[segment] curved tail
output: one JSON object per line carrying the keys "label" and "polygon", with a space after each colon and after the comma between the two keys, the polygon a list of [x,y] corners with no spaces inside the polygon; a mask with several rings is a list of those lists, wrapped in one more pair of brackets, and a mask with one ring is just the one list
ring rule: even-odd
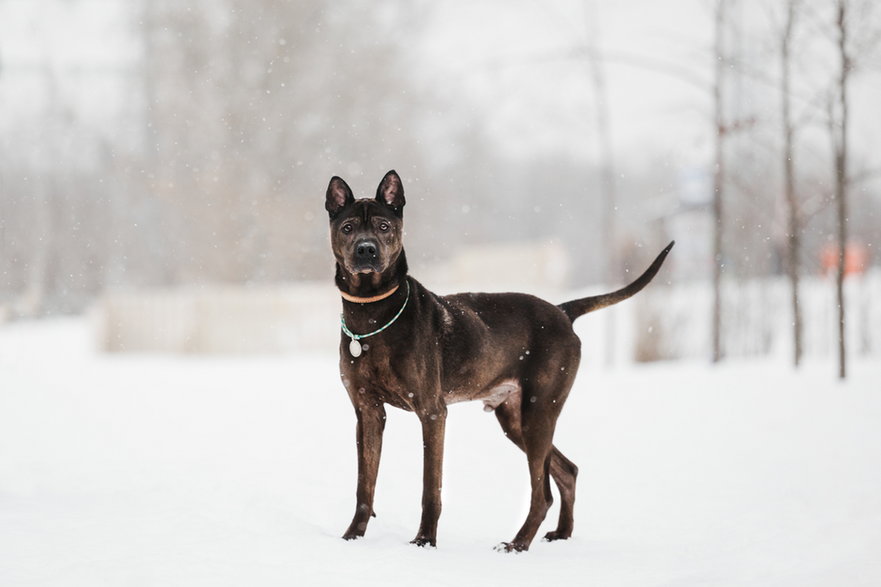
{"label": "curved tail", "polygon": [[572,321],[583,315],[620,302],[634,295],[644,288],[654,277],[663,263],[667,255],[674,246],[675,241],[671,241],[657,257],[645,272],[634,281],[625,287],[614,292],[570,301],[557,305],[567,316]]}

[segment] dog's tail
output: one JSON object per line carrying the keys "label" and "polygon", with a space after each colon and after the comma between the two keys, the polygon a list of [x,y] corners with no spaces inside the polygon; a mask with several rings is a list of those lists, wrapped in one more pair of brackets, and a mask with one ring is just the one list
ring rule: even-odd
{"label": "dog's tail", "polygon": [[672,240],[657,257],[645,272],[634,281],[625,287],[614,292],[570,301],[563,303],[558,306],[567,316],[573,322],[579,317],[583,315],[615,304],[633,296],[645,287],[654,277],[662,265],[666,257],[676,242]]}

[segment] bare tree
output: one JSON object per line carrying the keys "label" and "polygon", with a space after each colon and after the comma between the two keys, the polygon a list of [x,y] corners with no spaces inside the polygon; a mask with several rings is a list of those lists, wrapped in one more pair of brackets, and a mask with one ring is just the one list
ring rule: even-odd
{"label": "bare tree", "polygon": [[614,237],[614,226],[611,219],[616,203],[613,160],[610,139],[611,134],[606,122],[604,99],[605,95],[604,66],[609,63],[619,64],[664,73],[711,94],[713,105],[714,150],[712,207],[713,225],[712,251],[713,259],[712,287],[713,291],[712,318],[712,361],[717,364],[723,357],[722,280],[725,258],[723,247],[724,239],[725,212],[724,208],[726,176],[725,169],[725,140],[731,133],[751,127],[756,121],[752,118],[728,121],[726,115],[728,105],[726,100],[728,71],[733,61],[728,54],[726,31],[731,25],[729,6],[734,0],[714,0],[714,21],[713,78],[709,82],[691,69],[650,57],[627,54],[601,54],[595,42],[575,51],[575,55],[586,55],[592,70],[592,83],[596,97],[600,146],[602,154],[607,153],[603,160],[606,221],[605,228],[607,243]]}
{"label": "bare tree", "polygon": [[726,129],[724,117],[724,102],[725,58],[724,35],[727,0],[716,0],[714,19],[715,28],[714,61],[714,82],[712,88],[714,111],[713,121],[715,134],[712,211],[713,217],[713,240],[712,244],[713,262],[712,284],[713,288],[712,331],[712,362],[717,363],[723,358],[722,337],[722,272],[724,259],[722,247],[723,239],[723,194],[725,177],[724,172],[724,141]]}
{"label": "bare tree", "polygon": [[829,130],[833,154],[834,186],[834,197],[836,204],[836,231],[838,251],[838,259],[836,275],[836,301],[838,312],[838,375],[841,380],[847,377],[846,316],[846,302],[844,291],[849,220],[849,192],[852,186],[852,179],[849,174],[850,83],[858,60],[866,57],[876,48],[881,37],[872,18],[875,7],[873,2],[864,0],[834,0],[834,40],[837,62],[829,104]]}
{"label": "bare tree", "polygon": [[[847,237],[847,159],[849,110],[848,99],[848,88],[852,64],[848,49],[848,29],[847,22],[848,2],[844,0],[837,0],[836,13],[837,47],[840,67],[836,83],[835,94],[830,106],[830,136],[833,142],[837,238],[838,246],[838,265],[836,275],[836,297],[838,309],[838,344],[839,378],[844,379],[846,375],[846,318],[845,301],[843,285],[844,281]],[[837,121],[835,120],[834,109],[838,111]]]}
{"label": "bare tree", "polygon": [[787,0],[784,24],[780,40],[781,90],[781,112],[783,132],[783,152],[784,190],[787,213],[786,246],[786,270],[790,285],[790,299],[792,315],[793,363],[796,368],[800,365],[802,353],[802,320],[799,299],[800,256],[801,242],[800,236],[801,228],[799,200],[796,193],[795,180],[795,163],[794,142],[796,127],[793,120],[791,88],[792,76],[792,54],[793,34],[796,23],[799,0]]}

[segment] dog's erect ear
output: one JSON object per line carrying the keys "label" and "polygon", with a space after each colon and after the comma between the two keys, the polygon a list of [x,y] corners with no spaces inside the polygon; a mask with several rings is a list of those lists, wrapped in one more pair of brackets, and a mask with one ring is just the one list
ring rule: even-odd
{"label": "dog's erect ear", "polygon": [[384,177],[377,188],[376,199],[381,202],[392,208],[397,216],[402,216],[402,210],[405,204],[404,190],[401,179],[394,170],[390,170]]}
{"label": "dog's erect ear", "polygon": [[334,176],[329,183],[326,194],[326,202],[325,207],[329,214],[331,219],[337,216],[343,208],[354,201],[354,196],[349,186],[340,177]]}

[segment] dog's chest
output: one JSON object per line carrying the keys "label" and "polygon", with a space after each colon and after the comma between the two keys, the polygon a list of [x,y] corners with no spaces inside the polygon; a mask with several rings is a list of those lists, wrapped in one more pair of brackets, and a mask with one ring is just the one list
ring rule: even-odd
{"label": "dog's chest", "polygon": [[410,411],[415,409],[416,399],[412,374],[395,363],[391,354],[377,346],[369,346],[359,357],[354,357],[344,349],[341,358],[341,373],[344,384],[349,394],[356,402],[367,401],[383,402],[398,408]]}

